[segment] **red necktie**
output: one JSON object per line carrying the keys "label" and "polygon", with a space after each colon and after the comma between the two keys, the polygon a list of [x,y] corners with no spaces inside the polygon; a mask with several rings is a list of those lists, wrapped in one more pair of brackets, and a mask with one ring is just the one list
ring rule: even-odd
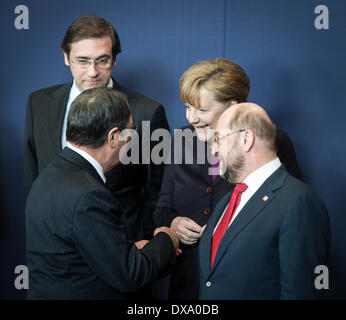
{"label": "red necktie", "polygon": [[212,268],[217,251],[220,242],[226,231],[239,204],[241,197],[242,192],[246,190],[247,189],[247,185],[243,183],[236,185],[231,196],[228,207],[214,234],[212,239],[211,256],[211,268]]}

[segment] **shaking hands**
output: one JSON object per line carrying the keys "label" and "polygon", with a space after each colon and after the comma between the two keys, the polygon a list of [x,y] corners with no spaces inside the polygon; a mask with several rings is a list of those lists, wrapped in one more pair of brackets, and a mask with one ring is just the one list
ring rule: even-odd
{"label": "shaking hands", "polygon": [[[170,228],[164,226],[156,228],[154,232],[154,236],[160,232],[165,232],[171,239],[173,243],[174,247],[176,251],[176,256],[182,253],[181,249],[179,249],[179,241],[184,244],[189,245],[194,244],[198,242],[202,235],[206,225],[202,227],[195,222],[191,219],[186,217],[176,217],[172,222]],[[141,249],[150,241],[146,240],[136,241],[135,245],[139,249]]]}
{"label": "shaking hands", "polygon": [[179,249],[179,239],[176,233],[170,228],[162,226],[163,227],[160,227],[156,228],[154,232],[154,237],[157,233],[162,232],[164,232],[169,235],[174,245],[174,247],[176,251],[176,255],[178,255],[182,253],[181,249]]}

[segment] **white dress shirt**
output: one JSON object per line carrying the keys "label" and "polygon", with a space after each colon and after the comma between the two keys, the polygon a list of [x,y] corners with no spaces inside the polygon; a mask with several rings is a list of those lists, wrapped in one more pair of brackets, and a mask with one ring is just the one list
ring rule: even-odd
{"label": "white dress shirt", "polygon": [[92,165],[98,173],[102,179],[105,184],[106,181],[106,177],[105,179],[104,171],[102,167],[99,162],[86,152],[72,145],[67,141],[65,146],[71,149],[80,155]]}
{"label": "white dress shirt", "polygon": [[[281,163],[278,157],[271,161],[249,174],[243,182],[249,187],[242,193],[240,202],[228,226],[229,227],[236,217],[240,212],[245,205],[249,200],[267,179],[280,167]],[[214,234],[220,222],[228,207],[227,205],[216,226],[214,230]]]}
{"label": "white dress shirt", "polygon": [[[66,107],[63,124],[61,138],[61,142],[62,150],[66,145],[66,135],[67,121],[68,113],[70,109],[72,103],[75,99],[81,92],[77,87],[75,83],[75,81],[73,81],[73,84],[70,90],[70,92],[68,100]],[[108,87],[113,87],[113,82],[111,77],[107,86]]]}

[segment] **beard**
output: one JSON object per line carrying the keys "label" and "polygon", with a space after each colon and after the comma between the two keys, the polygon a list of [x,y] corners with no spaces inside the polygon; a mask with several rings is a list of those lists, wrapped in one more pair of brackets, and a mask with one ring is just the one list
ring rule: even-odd
{"label": "beard", "polygon": [[235,159],[234,159],[230,165],[228,165],[224,174],[224,178],[231,183],[233,183],[235,184],[240,182],[240,178],[243,172],[244,165],[245,161],[244,156],[240,154],[238,154]]}
{"label": "beard", "polygon": [[231,155],[232,160],[230,164],[226,164],[222,159],[220,162],[220,175],[226,180],[231,183],[235,184],[240,182],[240,178],[242,175],[244,167],[245,161],[244,155],[240,153],[240,150],[238,146],[238,142],[233,146],[232,151],[232,157]]}

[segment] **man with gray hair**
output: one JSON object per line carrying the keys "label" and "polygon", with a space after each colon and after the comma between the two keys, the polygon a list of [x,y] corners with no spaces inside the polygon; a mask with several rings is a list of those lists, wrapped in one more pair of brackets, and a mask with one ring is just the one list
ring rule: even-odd
{"label": "man with gray hair", "polygon": [[310,187],[288,173],[278,158],[275,144],[276,128],[266,113],[260,106],[250,103],[242,103],[231,107],[224,112],[219,119],[211,152],[220,159],[220,169],[225,179],[234,184],[234,190],[226,195],[217,205],[200,241],[200,299],[312,299],[319,296],[319,292],[315,286],[315,268],[326,263],[330,239],[329,221],[327,211],[323,203]]}
{"label": "man with gray hair", "polygon": [[124,230],[122,208],[105,186],[107,173],[119,162],[119,152],[128,139],[120,136],[122,130],[132,128],[133,122],[128,103],[123,94],[111,88],[94,88],[83,91],[72,103],[67,120],[67,145],[63,150],[41,173],[34,182],[27,199],[26,208],[26,227],[27,259],[30,288],[28,292],[28,299],[127,299],[128,293],[137,291],[145,285],[154,280],[174,264],[179,242],[174,232],[165,227],[157,228],[151,241],[130,242]]}

